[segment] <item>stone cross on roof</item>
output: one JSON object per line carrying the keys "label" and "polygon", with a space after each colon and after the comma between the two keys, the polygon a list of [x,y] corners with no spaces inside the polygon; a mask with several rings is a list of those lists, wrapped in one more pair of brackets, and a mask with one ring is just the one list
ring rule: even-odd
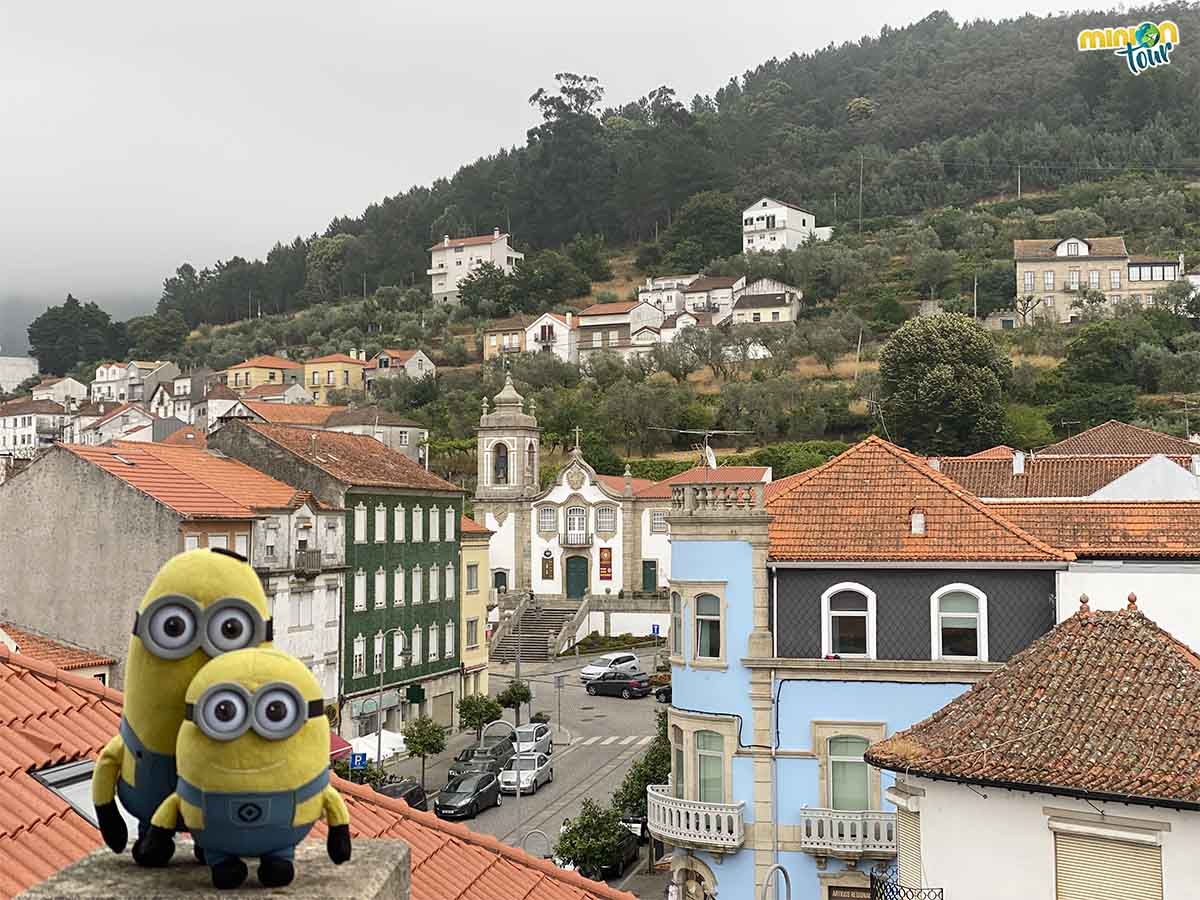
{"label": "stone cross on roof", "polygon": [[581,429],[578,425],[573,429],[575,436],[575,449],[578,450],[580,449],[580,439]]}

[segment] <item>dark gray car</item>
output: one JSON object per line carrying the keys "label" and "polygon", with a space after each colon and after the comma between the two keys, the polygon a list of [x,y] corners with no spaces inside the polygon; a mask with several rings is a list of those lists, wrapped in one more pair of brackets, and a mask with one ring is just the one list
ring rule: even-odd
{"label": "dark gray car", "polygon": [[474,818],[480,811],[489,807],[503,805],[498,781],[495,775],[487,772],[473,772],[450,781],[441,791],[435,803],[435,814],[442,819],[461,818]]}
{"label": "dark gray car", "polygon": [[449,778],[455,778],[468,773],[485,771],[497,776],[507,762],[516,753],[510,737],[504,736],[497,738],[486,738],[483,744],[463,751],[455,759],[449,770]]}

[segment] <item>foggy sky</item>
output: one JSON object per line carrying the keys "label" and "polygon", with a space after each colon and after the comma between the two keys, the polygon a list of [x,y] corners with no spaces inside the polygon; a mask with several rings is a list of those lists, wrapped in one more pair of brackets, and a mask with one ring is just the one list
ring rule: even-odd
{"label": "foggy sky", "polygon": [[878,0],[835,3],[730,3],[701,0],[454,2],[227,2],[183,5],[139,0],[66,3],[49,0],[0,6],[0,341],[4,353],[23,350],[25,323],[69,291],[123,318],[151,309],[164,279],[184,260],[199,267],[232,255],[263,256],[274,242],[322,230],[335,215],[355,215],[373,201],[454,172],[459,166],[503,146],[520,145],[537,118],[527,97],[560,71],[594,74],[607,88],[605,103],[620,104],[667,83],[687,102],[695,93],[712,94],[732,77],[768,59],[878,33],[881,25],[904,26],[944,7],[958,20],[1050,12],[1057,5],[1043,0]]}

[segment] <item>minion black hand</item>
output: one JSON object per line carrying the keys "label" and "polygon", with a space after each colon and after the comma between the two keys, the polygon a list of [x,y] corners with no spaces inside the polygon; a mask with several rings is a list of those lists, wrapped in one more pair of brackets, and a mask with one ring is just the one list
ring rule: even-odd
{"label": "minion black hand", "polygon": [[330,826],[328,830],[327,851],[330,858],[334,863],[339,865],[350,860],[352,851],[350,830],[348,824]]}
{"label": "minion black hand", "polygon": [[113,802],[101,804],[95,806],[99,828],[107,846],[115,853],[122,853],[126,846],[128,838],[128,832],[126,823],[114,800]]}

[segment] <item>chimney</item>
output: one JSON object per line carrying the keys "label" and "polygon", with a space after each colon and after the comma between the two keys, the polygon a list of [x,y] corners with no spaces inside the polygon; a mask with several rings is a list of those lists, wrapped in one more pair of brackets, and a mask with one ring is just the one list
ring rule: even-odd
{"label": "chimney", "polygon": [[443,241],[443,246],[449,246],[450,240],[449,235],[445,233]]}
{"label": "chimney", "polygon": [[1191,459],[1190,470],[1193,475],[1200,476],[1200,455],[1192,454]]}
{"label": "chimney", "polygon": [[935,471],[940,471],[940,458],[936,457],[930,457],[926,460],[929,467]]}
{"label": "chimney", "polygon": [[493,231],[493,239],[499,239],[501,233],[499,227],[495,227]]}
{"label": "chimney", "polygon": [[570,312],[566,312],[566,324],[568,329],[573,328],[573,314]]}
{"label": "chimney", "polygon": [[1025,453],[1020,451],[1014,451],[1013,458],[1013,475],[1021,475],[1025,474]]}

